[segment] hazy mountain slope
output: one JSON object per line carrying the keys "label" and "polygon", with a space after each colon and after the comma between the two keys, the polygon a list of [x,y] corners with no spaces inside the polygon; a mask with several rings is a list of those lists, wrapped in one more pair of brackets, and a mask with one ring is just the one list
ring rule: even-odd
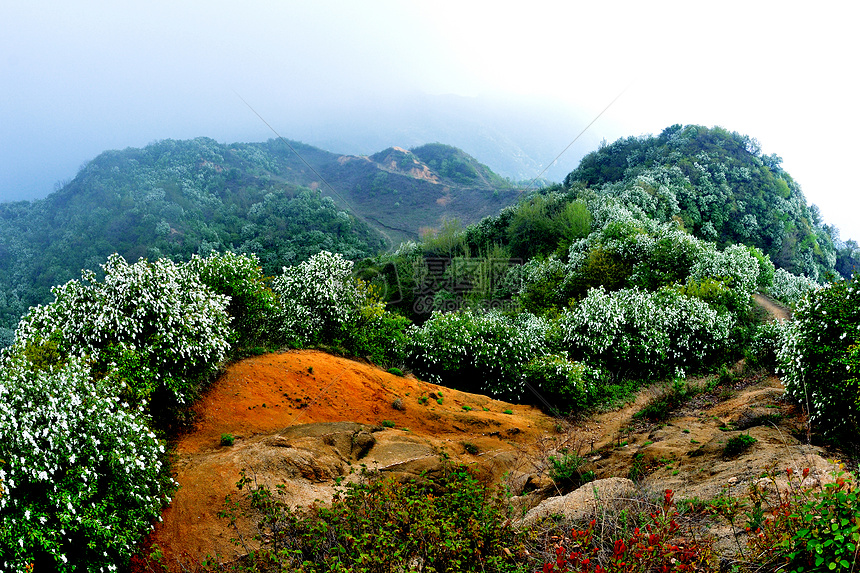
{"label": "hazy mountain slope", "polygon": [[[50,287],[80,276],[81,268],[97,269],[110,253],[117,252],[132,261],[141,257],[186,259],[194,253],[228,249],[258,253],[268,275],[324,249],[342,253],[349,258],[361,258],[398,245],[402,239],[417,238],[422,227],[439,227],[444,219],[458,218],[468,223],[493,213],[516,199],[518,193],[505,181],[458,149],[442,146],[432,158],[440,165],[436,171],[405,150],[393,147],[371,157],[341,156],[297,142],[289,143],[301,158],[283,141],[224,145],[204,137],[188,141],[164,140],[143,148],[104,152],[86,165],[71,182],[43,200],[0,204],[0,326],[12,327],[29,306],[48,300]],[[468,166],[469,177],[453,170],[455,165]]]}

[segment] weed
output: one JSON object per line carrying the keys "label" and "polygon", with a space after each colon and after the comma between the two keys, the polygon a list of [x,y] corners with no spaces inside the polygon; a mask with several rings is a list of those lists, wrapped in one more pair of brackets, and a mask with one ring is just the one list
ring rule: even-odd
{"label": "weed", "polygon": [[387,428],[393,428],[395,427],[395,423],[393,421],[387,420],[383,420],[381,423],[382,427]]}
{"label": "weed", "polygon": [[404,373],[399,368],[395,367],[392,367],[387,370],[387,372],[400,377],[404,376]]}
{"label": "weed", "polygon": [[641,479],[645,477],[645,471],[644,454],[639,453],[635,455],[628,472],[628,477],[631,481],[636,482],[640,481]]}
{"label": "weed", "polygon": [[740,435],[730,438],[724,447],[723,454],[726,457],[734,457],[744,452],[750,448],[758,441],[756,439],[748,434],[740,434]]}
{"label": "weed", "polygon": [[558,484],[577,486],[593,480],[593,472],[588,471],[584,472],[581,469],[586,462],[585,458],[579,456],[577,453],[562,449],[558,455],[549,455],[547,459],[550,465],[549,472],[549,477]]}
{"label": "weed", "polygon": [[402,399],[398,397],[393,401],[392,406],[395,410],[401,411],[405,410],[405,405]]}
{"label": "weed", "polygon": [[479,447],[473,443],[469,442],[463,442],[462,444],[466,452],[472,455],[477,455],[479,452]]}
{"label": "weed", "polygon": [[234,443],[234,437],[232,434],[228,433],[224,433],[221,435],[220,444],[223,446],[232,446]]}
{"label": "weed", "polygon": [[679,541],[680,526],[676,520],[679,515],[674,504],[672,490],[666,490],[661,510],[650,513],[650,518],[643,528],[636,527],[630,537],[615,539],[611,546],[611,557],[607,555],[602,565],[598,562],[601,531],[595,532],[596,520],[592,520],[585,529],[574,528],[563,545],[556,543],[556,558],[554,563],[546,563],[543,568],[544,572],[559,570],[580,573],[600,572],[611,573],[642,571],[672,572],[677,571],[716,571],[714,554],[708,541],[690,539]]}
{"label": "weed", "polygon": [[472,407],[468,406],[469,405],[466,405],[462,406],[462,409],[467,412],[472,410]]}
{"label": "weed", "polygon": [[509,409],[507,409],[502,412],[505,414],[513,414],[513,411]]}

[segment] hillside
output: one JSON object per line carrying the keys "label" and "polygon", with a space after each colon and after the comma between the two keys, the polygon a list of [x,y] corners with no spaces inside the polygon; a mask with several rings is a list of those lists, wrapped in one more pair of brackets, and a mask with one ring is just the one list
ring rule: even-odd
{"label": "hillside", "polygon": [[[562,515],[562,524],[573,515],[589,520],[590,505],[561,497],[570,492],[570,484],[554,479],[552,457],[570,449],[589,461],[578,469],[602,480],[632,477],[636,481],[625,495],[647,499],[670,487],[679,499],[711,500],[722,495],[745,496],[767,467],[809,467],[823,480],[835,469],[823,449],[800,443],[794,436],[800,423],[798,412],[782,399],[783,387],[776,377],[738,376],[668,413],[658,423],[636,415],[661,395],[659,385],[644,390],[624,408],[572,423],[553,418],[535,408],[511,404],[409,378],[398,377],[367,365],[315,351],[299,351],[253,358],[234,364],[195,406],[196,428],[179,439],[175,449],[176,479],[181,487],[138,557],[138,570],[145,570],[142,557],[159,547],[162,564],[172,571],[192,570],[209,555],[229,564],[255,546],[255,524],[263,515],[250,510],[233,524],[217,515],[225,508],[225,496],[243,497],[234,485],[242,470],[253,477],[254,485],[283,486],[288,505],[305,507],[318,500],[330,504],[337,479],[360,480],[350,469],[360,463],[383,476],[403,480],[439,475],[444,465],[443,458],[470,466],[489,483],[505,485],[519,511],[517,518],[540,532],[539,516],[551,511]],[[696,524],[698,535],[716,535],[721,556],[738,559],[732,528],[715,517]],[[742,434],[756,437],[755,447],[739,456],[725,456],[725,441]],[[445,397],[441,404],[419,400],[428,395]],[[232,446],[219,443],[224,433],[235,437]],[[604,509],[624,501],[603,497]],[[244,536],[243,544],[236,543],[237,533]]]}
{"label": "hillside", "polygon": [[672,125],[657,136],[628,137],[602,147],[584,156],[578,167],[565,178],[565,188],[583,185],[626,200],[661,221],[675,219],[696,236],[723,245],[742,243],[760,248],[779,267],[795,274],[804,274],[815,280],[823,280],[836,274],[849,279],[860,258],[856,244],[842,245],[838,240],[838,230],[822,221],[817,207],[808,205],[798,182],[781,167],[781,158],[775,154],[764,155],[754,138],[717,127]]}
{"label": "hillside", "polygon": [[[516,199],[517,193],[508,183],[458,149],[443,146],[432,158],[434,168],[406,150],[393,148],[369,157],[341,156],[295,142],[290,144],[303,158],[297,157],[283,141],[224,145],[203,137],[188,141],[161,140],[144,148],[104,152],[84,166],[76,177],[46,199],[32,202],[0,203],[0,327],[11,328],[30,306],[48,301],[50,287],[78,277],[82,268],[95,269],[110,253],[117,252],[129,260],[164,257],[185,261],[194,253],[228,250],[257,253],[267,274],[272,275],[283,266],[295,264],[324,249],[356,259],[395,247],[404,239],[417,239],[421,230],[439,227],[445,219],[458,219],[468,224],[495,212]],[[469,166],[466,174],[456,170],[457,165]]]}
{"label": "hillside", "polygon": [[[569,178],[567,185],[539,190],[466,228],[450,223],[423,239],[358,263],[324,249],[269,276],[261,256],[215,251],[209,241],[186,261],[109,258],[94,271],[54,288],[55,301],[32,309],[19,323],[13,345],[0,353],[0,450],[0,547],[18,573],[61,566],[124,567],[175,493],[172,473],[209,489],[175,506],[180,523],[206,522],[217,499],[242,467],[253,467],[241,482],[253,494],[230,510],[238,528],[246,508],[267,511],[260,538],[273,540],[250,559],[321,571],[335,558],[397,569],[416,560],[438,570],[525,572],[539,567],[569,530],[548,517],[569,506],[567,497],[531,509],[534,495],[514,500],[514,515],[485,489],[498,468],[477,476],[436,461],[436,456],[469,461],[483,451],[525,451],[518,440],[535,434],[537,453],[510,492],[555,491],[608,475],[574,496],[593,496],[592,486],[635,504],[618,512],[608,534],[593,532],[599,560],[620,559],[622,540],[641,537],[643,522],[621,516],[659,514],[653,525],[667,535],[675,533],[672,495],[638,498],[629,477],[685,491],[684,509],[728,517],[735,534],[740,522],[767,529],[752,563],[738,563],[739,570],[767,571],[771,560],[809,559],[805,535],[843,554],[860,516],[849,475],[828,489],[810,443],[831,443],[856,463],[860,388],[860,276],[823,285],[779,267],[757,246],[696,237],[676,202],[700,191],[680,173],[684,155],[629,180],[587,183]],[[219,200],[234,205],[251,194],[212,194],[205,184],[231,175],[226,158],[213,155],[179,178],[147,191],[155,204],[200,214],[179,233],[165,219],[161,247],[170,248],[211,220]],[[433,145],[411,151],[392,148],[368,158],[346,158],[343,163],[435,186],[482,181],[492,177],[447,146]],[[265,196],[248,211],[268,214],[277,240],[308,230],[324,244],[326,236],[306,214],[297,228],[291,211],[295,199],[320,222],[358,224],[311,188],[277,202],[278,177],[303,170],[274,160],[249,177],[269,178]],[[709,476],[733,484],[751,484],[760,463],[775,463],[795,488],[788,505],[773,496],[777,478],[757,479],[748,512],[737,495],[716,494]],[[714,572],[719,563],[696,531],[685,542],[668,536],[659,559]],[[297,515],[276,500],[303,491],[303,501],[330,495],[329,481],[344,481],[344,495]],[[801,530],[790,517],[827,511],[848,533]],[[377,464],[401,482],[354,481],[349,470]],[[136,197],[134,186],[94,186],[104,204]],[[789,307],[792,319],[769,322],[761,303],[764,294]],[[262,473],[291,479],[292,488],[263,490]],[[158,173],[155,157],[121,158],[146,173]],[[381,366],[360,368],[351,360],[320,355],[318,349]],[[804,454],[785,472],[783,450]],[[105,164],[105,181],[122,173],[119,165]],[[354,238],[345,226],[326,240]],[[59,193],[54,200],[75,203],[75,193]],[[129,200],[130,222],[144,213]],[[98,183],[102,174],[96,168],[86,174]],[[224,369],[228,376],[205,392]]]}

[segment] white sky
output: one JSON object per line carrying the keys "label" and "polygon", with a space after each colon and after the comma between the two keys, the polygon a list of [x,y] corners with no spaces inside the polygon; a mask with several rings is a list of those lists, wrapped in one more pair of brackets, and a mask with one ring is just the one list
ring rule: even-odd
{"label": "white sky", "polygon": [[860,240],[859,198],[850,170],[854,166],[860,122],[855,93],[860,58],[859,8],[852,3],[722,2],[524,2],[281,1],[57,2],[2,2],[0,16],[0,200],[47,195],[56,180],[72,178],[81,164],[106,149],[142,146],[156,139],[209,136],[223,142],[267,140],[272,134],[236,99],[235,89],[288,138],[291,124],[393,94],[416,92],[470,96],[514,96],[589,111],[581,125],[569,126],[571,138],[627,86],[627,91],[589,131],[598,140],[653,133],[675,123],[717,125],[758,138],[765,153],[776,153],[784,159],[783,167],[801,184],[809,202],[819,205],[825,222],[839,226],[843,239]]}

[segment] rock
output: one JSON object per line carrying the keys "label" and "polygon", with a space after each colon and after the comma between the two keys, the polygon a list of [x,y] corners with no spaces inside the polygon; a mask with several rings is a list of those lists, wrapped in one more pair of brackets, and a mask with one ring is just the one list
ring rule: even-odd
{"label": "rock", "polygon": [[543,519],[556,515],[561,515],[570,520],[583,519],[593,514],[599,505],[614,500],[631,496],[635,490],[635,484],[630,479],[614,477],[595,481],[585,484],[576,490],[564,496],[556,496],[543,501],[539,505],[528,511],[521,522],[521,526],[528,527]]}
{"label": "rock", "polygon": [[361,430],[353,434],[351,441],[351,455],[357,460],[361,460],[376,443],[376,439],[371,433],[364,430]]}

